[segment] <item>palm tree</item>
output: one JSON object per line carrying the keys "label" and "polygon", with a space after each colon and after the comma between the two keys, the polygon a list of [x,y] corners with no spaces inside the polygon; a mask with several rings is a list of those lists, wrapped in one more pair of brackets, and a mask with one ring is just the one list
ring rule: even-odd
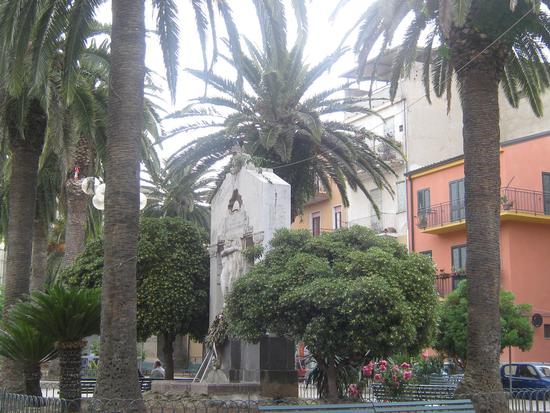
{"label": "palm tree", "polygon": [[13,308],[11,315],[14,323],[28,324],[41,336],[51,338],[55,343],[60,362],[60,373],[59,389],[60,397],[69,400],[75,400],[81,398],[80,385],[81,353],[86,344],[83,338],[99,333],[100,326],[101,303],[99,290],[72,288],[56,284],[43,291],[33,291],[28,302],[22,302]]}
{"label": "palm tree", "polygon": [[[395,60],[392,79],[392,97],[401,75],[408,73],[417,56],[417,45],[424,29],[428,34],[423,52],[424,68],[424,84],[429,97],[431,72],[435,93],[439,96],[450,90],[453,72],[457,77],[463,113],[464,164],[468,254],[467,263],[469,307],[468,316],[468,362],[465,377],[461,387],[461,392],[496,392],[502,390],[498,372],[500,350],[499,343],[500,328],[498,297],[500,285],[499,210],[500,175],[499,160],[500,141],[498,93],[500,84],[511,106],[517,107],[524,96],[528,100],[537,116],[542,116],[541,94],[550,84],[547,53],[550,46],[550,14],[541,5],[550,6],[549,0],[520,0],[511,2],[479,0],[415,1],[377,0],[363,13],[358,22],[360,27],[355,49],[359,57],[359,74],[364,69],[367,58],[379,38],[383,39],[382,54],[391,42],[401,22],[407,21],[408,26]],[[494,411],[506,411],[505,401],[501,398],[500,404],[488,397]]]}
{"label": "palm tree", "polygon": [[[7,258],[4,280],[4,304],[3,311],[4,319],[8,318],[9,308],[19,299],[29,292],[31,266],[33,231],[35,215],[35,203],[37,191],[37,172],[46,130],[47,116],[38,97],[28,95],[20,98],[10,96],[6,98],[2,126],[6,128],[11,151],[11,158],[10,187],[8,195]],[[16,391],[23,390],[23,379],[18,368],[9,360],[5,360],[2,366],[2,377],[6,388]]]}
{"label": "palm tree", "polygon": [[[41,334],[25,321],[19,321],[15,322],[10,320],[4,326],[0,333],[0,355],[8,359],[21,363],[23,366],[23,372],[25,380],[25,394],[35,396],[42,396],[40,384],[41,374],[40,364],[52,359],[56,355],[54,347],[54,341],[50,336]],[[13,309],[17,308],[19,303],[14,305]]]}
{"label": "palm tree", "polygon": [[216,181],[215,177],[202,176],[198,174],[191,173],[190,168],[183,171],[183,174],[172,174],[168,168],[162,170],[159,174],[152,176],[151,186],[148,190],[148,203],[143,212],[144,216],[155,217],[181,217],[206,229],[210,229],[210,210],[208,204],[213,189],[213,185]]}
{"label": "palm tree", "polygon": [[60,165],[59,158],[52,153],[47,155],[42,167],[39,172],[38,177],[37,198],[36,202],[38,206],[36,210],[32,247],[32,268],[29,289],[32,291],[43,287],[47,279],[47,266],[48,252],[49,230],[56,217],[58,209],[59,199],[58,195],[61,184],[60,175]]}
{"label": "palm tree", "polygon": [[293,219],[300,213],[304,205],[315,193],[318,187],[315,181],[319,181],[330,194],[332,179],[342,196],[344,205],[348,206],[347,185],[354,190],[359,189],[371,198],[358,174],[365,173],[373,178],[377,185],[391,191],[384,173],[393,173],[390,167],[373,150],[372,142],[376,139],[382,140],[397,150],[392,143],[365,130],[336,120],[334,115],[349,113],[372,113],[363,103],[363,99],[344,96],[345,85],[313,94],[311,88],[346,51],[338,50],[313,67],[304,62],[307,22],[302,20],[295,45],[287,47],[287,29],[282,2],[257,2],[255,4],[262,33],[262,45],[261,49],[246,39],[248,54],[243,53],[229,61],[243,77],[246,83],[244,91],[237,82],[216,75],[190,70],[195,77],[207,81],[218,92],[215,96],[199,98],[197,104],[172,114],[171,118],[185,119],[185,124],[169,133],[168,137],[187,131],[205,130],[205,135],[184,146],[169,162],[172,175],[191,169],[192,174],[200,174],[231,154],[235,146],[239,145],[256,160],[258,166],[271,168],[291,185],[291,215]]}
{"label": "palm tree", "polygon": [[[140,398],[135,362],[136,358],[135,306],[136,302],[135,279],[139,189],[139,157],[138,143],[142,136],[143,118],[143,92],[145,43],[144,14],[144,1],[113,0],[112,5],[112,23],[111,66],[107,131],[107,159],[105,167],[107,189],[105,219],[105,266],[101,344],[101,362],[96,395],[102,398]],[[49,62],[59,38],[66,38],[67,46],[64,51],[63,82],[70,87],[77,72],[78,56],[92,25],[94,10],[103,0],[77,0],[73,2],[54,0],[38,3],[33,0],[20,0],[15,7],[7,0],[1,0],[0,11],[1,50],[14,55],[13,77],[23,72],[21,62],[29,49],[33,65],[29,74],[34,84],[42,84],[48,70]],[[153,4],[157,12],[157,20],[169,87],[174,98],[176,89],[179,32],[176,20],[177,12],[176,3],[171,0],[154,0]],[[209,20],[214,34],[213,19],[216,5],[225,22],[230,39],[237,35],[226,0],[200,0],[192,2],[203,49],[206,50],[206,31]]]}

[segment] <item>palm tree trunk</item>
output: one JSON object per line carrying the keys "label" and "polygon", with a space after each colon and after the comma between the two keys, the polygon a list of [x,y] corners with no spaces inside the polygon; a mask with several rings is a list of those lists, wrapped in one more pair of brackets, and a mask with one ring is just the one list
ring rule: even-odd
{"label": "palm tree trunk", "polygon": [[165,367],[165,380],[174,380],[174,349],[173,344],[175,340],[175,335],[166,333],[163,336],[163,355]]}
{"label": "palm tree trunk", "polygon": [[32,273],[30,283],[30,291],[42,288],[46,282],[47,274],[48,237],[48,228],[46,220],[39,214],[39,218],[35,219],[33,235],[32,250]]}
{"label": "palm tree trunk", "polygon": [[67,211],[65,233],[65,249],[62,264],[62,268],[66,268],[72,266],[80,253],[84,250],[86,237],[87,207],[90,197],[83,192],[80,187],[81,180],[70,179],[66,182],[67,206]]}
{"label": "palm tree trunk", "polygon": [[102,310],[100,360],[96,396],[101,399],[141,399],[137,370],[136,297],[136,265],[139,212],[139,143],[143,127],[143,102],[145,39],[144,14],[144,0],[112,0],[111,63],[109,109],[107,131],[107,158],[105,168],[106,178],[104,254],[104,269],[102,289]]}
{"label": "palm tree trunk", "polygon": [[25,380],[25,394],[35,396],[41,397],[42,396],[40,384],[41,374],[40,363],[25,363],[23,369],[24,376]]}
{"label": "palm tree trunk", "polygon": [[499,296],[500,282],[500,140],[498,94],[499,76],[494,63],[484,64],[481,57],[481,63],[473,65],[466,70],[459,73],[463,114],[464,163],[467,234],[468,321],[467,360],[465,377],[460,389],[461,393],[492,393],[491,396],[484,395],[482,400],[473,396],[477,412],[499,412],[508,411],[507,403],[503,395],[499,374],[500,336]]}
{"label": "palm tree trunk", "polygon": [[74,150],[72,166],[80,172],[75,176],[74,170],[69,171],[69,177],[65,184],[67,200],[67,214],[65,228],[65,248],[62,265],[62,269],[72,266],[79,254],[84,250],[86,237],[87,209],[87,205],[91,197],[84,193],[81,188],[82,178],[91,175],[92,154],[92,150],[88,141],[85,137],[81,137],[78,141]]}
{"label": "palm tree trunk", "polygon": [[81,353],[86,344],[86,341],[78,341],[74,342],[60,342],[56,344],[59,355],[60,372],[59,385],[59,394],[60,398],[71,401],[70,408],[71,411],[78,411],[78,401],[81,397],[81,384],[80,380],[81,360]]}
{"label": "palm tree trunk", "polygon": [[[8,203],[7,256],[4,283],[4,301],[3,314],[6,319],[11,306],[20,298],[29,292],[31,269],[32,246],[37,186],[37,178],[40,154],[43,146],[47,121],[47,117],[37,100],[31,100],[26,116],[25,135],[26,139],[22,136],[18,125],[14,124],[8,125],[8,132],[13,154],[10,191]],[[3,358],[0,379],[4,388],[11,391],[24,391],[23,368],[17,363]]]}

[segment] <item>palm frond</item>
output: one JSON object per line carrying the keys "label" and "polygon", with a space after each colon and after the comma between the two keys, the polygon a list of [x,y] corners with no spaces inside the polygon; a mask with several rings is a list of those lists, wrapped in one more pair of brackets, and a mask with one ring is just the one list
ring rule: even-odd
{"label": "palm frond", "polygon": [[100,290],[66,287],[60,284],[56,284],[43,291],[35,291],[31,294],[28,302],[23,302],[14,308],[11,315],[14,322],[26,322],[44,336],[59,342],[75,342],[94,334],[99,334],[101,309]]}
{"label": "palm frond", "polygon": [[178,61],[179,47],[179,27],[177,21],[177,6],[175,0],[154,0],[153,3],[157,13],[157,28],[160,40],[160,44],[163,52],[163,56],[168,86],[173,102],[175,101],[175,97],[177,82]]}

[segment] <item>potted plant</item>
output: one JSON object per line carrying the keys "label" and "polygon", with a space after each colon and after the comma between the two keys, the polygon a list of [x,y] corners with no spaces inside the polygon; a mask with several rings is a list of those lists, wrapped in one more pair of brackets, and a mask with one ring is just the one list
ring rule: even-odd
{"label": "potted plant", "polygon": [[425,229],[427,226],[427,215],[424,213],[420,214],[419,213],[417,224],[418,228],[423,229]]}
{"label": "potted plant", "polygon": [[513,207],[513,203],[512,201],[508,199],[506,195],[502,195],[500,199],[502,207],[505,210],[509,210]]}

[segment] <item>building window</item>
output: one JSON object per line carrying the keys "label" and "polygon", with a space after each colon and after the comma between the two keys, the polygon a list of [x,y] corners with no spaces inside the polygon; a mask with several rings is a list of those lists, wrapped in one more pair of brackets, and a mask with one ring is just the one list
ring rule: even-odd
{"label": "building window", "polygon": [[338,229],[342,227],[342,215],[341,206],[337,206],[333,208],[333,227],[334,229]]}
{"label": "building window", "polygon": [[401,181],[403,182],[397,182],[396,193],[397,191],[397,211],[398,213],[406,211],[406,185],[405,181]]}
{"label": "building window", "polygon": [[466,265],[467,249],[466,245],[462,245],[460,246],[455,246],[451,248],[452,254],[452,272],[458,272],[466,270]]}
{"label": "building window", "polygon": [[431,259],[432,259],[432,251],[430,250],[426,251],[423,251],[419,252],[419,253],[428,257]]}
{"label": "building window", "polygon": [[542,175],[543,181],[543,188],[544,208],[544,212],[546,215],[550,215],[550,173],[546,172],[545,171]]}
{"label": "building window", "polygon": [[450,207],[451,221],[461,220],[465,218],[465,206],[464,201],[465,197],[464,186],[464,178],[459,180],[452,181],[449,183],[450,199]]}
{"label": "building window", "polygon": [[418,211],[421,212],[426,212],[426,210],[430,208],[430,189],[428,188],[426,189],[422,189],[417,191]]}
{"label": "building window", "polygon": [[311,224],[312,232],[313,236],[319,236],[321,231],[320,220],[320,212],[315,212],[311,214]]}
{"label": "building window", "polygon": [[546,339],[550,339],[550,324],[544,324],[544,338]]}
{"label": "building window", "polygon": [[383,232],[383,225],[381,219],[377,216],[376,211],[373,205],[377,206],[380,212],[382,211],[382,193],[380,189],[376,188],[369,192],[372,202],[371,208],[370,225],[371,229],[377,232]]}
{"label": "building window", "polygon": [[384,136],[388,139],[395,139],[395,119],[396,118],[392,117],[391,118],[385,119],[384,126]]}

